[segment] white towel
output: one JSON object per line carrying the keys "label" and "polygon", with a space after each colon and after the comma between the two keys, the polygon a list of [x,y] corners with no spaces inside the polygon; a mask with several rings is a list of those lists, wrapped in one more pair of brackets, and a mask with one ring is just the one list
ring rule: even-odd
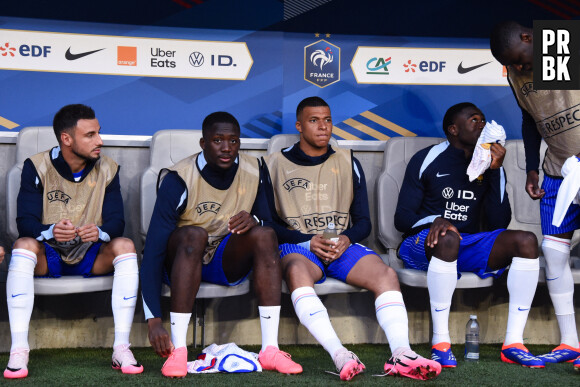
{"label": "white towel", "polygon": [[258,360],[258,354],[243,350],[234,343],[229,343],[222,345],[212,344],[202,350],[202,354],[199,355],[197,360],[187,363],[188,373],[215,373],[219,372],[232,373],[262,372],[262,368]]}
{"label": "white towel", "polygon": [[580,204],[580,159],[576,156],[571,156],[565,162],[561,170],[562,175],[564,178],[558,191],[553,217],[552,221],[552,225],[559,227],[563,221],[566,213],[571,203]]}
{"label": "white towel", "polygon": [[491,122],[487,122],[480,135],[476,144],[472,158],[467,170],[470,182],[474,180],[488,169],[491,163],[491,159],[490,144],[495,143],[499,143],[503,146],[505,145],[506,135],[504,128],[492,120]]}

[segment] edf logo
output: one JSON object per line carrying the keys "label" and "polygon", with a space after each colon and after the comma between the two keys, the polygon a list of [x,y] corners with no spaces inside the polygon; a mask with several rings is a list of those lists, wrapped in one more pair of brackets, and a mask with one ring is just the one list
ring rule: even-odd
{"label": "edf logo", "polygon": [[445,61],[438,61],[440,62],[434,61],[421,61],[419,64],[419,70],[423,72],[442,72],[445,67],[446,63]]}
{"label": "edf logo", "polygon": [[46,57],[51,51],[51,46],[41,46],[33,45],[29,46],[29,45],[24,44],[20,46],[19,51],[20,55],[25,57],[29,56],[34,57],[41,57],[39,56]]}
{"label": "edf logo", "polygon": [[534,88],[539,90],[546,89],[556,89],[565,90],[580,89],[580,62],[579,58],[580,54],[580,23],[577,21],[534,21],[534,69]]}
{"label": "edf logo", "polygon": [[422,72],[442,72],[446,65],[446,61],[420,61],[418,65],[413,63],[411,59],[402,65],[405,69],[405,72],[412,72],[414,73],[417,69]]}
{"label": "edf logo", "polygon": [[[47,57],[51,50],[51,46],[46,46],[30,45],[24,44],[19,46],[18,51],[21,56],[26,57]],[[0,49],[0,55],[5,56],[9,56],[14,57],[15,48],[11,46],[9,42],[5,42]]]}

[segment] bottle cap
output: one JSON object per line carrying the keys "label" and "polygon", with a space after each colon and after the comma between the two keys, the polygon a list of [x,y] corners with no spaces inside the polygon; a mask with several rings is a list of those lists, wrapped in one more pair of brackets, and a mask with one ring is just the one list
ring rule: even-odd
{"label": "bottle cap", "polygon": [[470,319],[477,319],[477,315],[470,315]]}
{"label": "bottle cap", "polygon": [[328,224],[328,228],[331,229],[335,229],[335,224],[331,222],[329,223]]}

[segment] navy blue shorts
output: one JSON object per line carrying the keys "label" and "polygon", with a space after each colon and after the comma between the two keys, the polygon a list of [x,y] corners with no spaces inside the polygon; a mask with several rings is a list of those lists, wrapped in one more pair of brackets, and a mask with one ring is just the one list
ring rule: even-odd
{"label": "navy blue shorts", "polygon": [[[246,273],[243,277],[231,283],[228,281],[223,269],[222,263],[224,250],[231,235],[231,232],[222,240],[216,249],[212,260],[207,264],[202,264],[202,281],[223,286],[235,286],[240,284],[249,276],[250,272]],[[163,282],[170,286],[170,278],[166,270],[164,270],[163,277]]]}
{"label": "navy blue shorts", "polygon": [[[39,278],[58,278],[62,276],[82,275],[86,278],[94,276],[91,271],[102,244],[101,242],[93,243],[81,261],[75,264],[68,264],[62,261],[59,253],[53,249],[50,245],[43,241],[48,267],[48,274],[43,276],[36,276]],[[114,273],[112,272],[105,275],[110,275]]]}
{"label": "navy blue shorts", "polygon": [[[472,234],[461,233],[462,239],[460,243],[458,258],[457,262],[458,278],[461,272],[473,272],[481,278],[486,278],[491,276],[498,277],[505,271],[505,268],[493,271],[488,268],[488,262],[489,256],[498,235],[506,229],[499,229],[489,232],[484,232]],[[425,251],[425,239],[429,232],[428,228],[412,236],[407,237],[400,246],[399,251],[399,256],[403,261],[405,267],[424,271],[427,271],[429,264]]]}
{"label": "navy blue shorts", "polygon": [[544,189],[545,193],[544,197],[540,200],[540,209],[542,233],[544,235],[555,235],[580,229],[580,205],[575,204],[571,204],[567,211],[563,221],[559,228],[552,225],[552,221],[558,192],[559,188],[562,183],[563,179],[553,178],[549,176],[545,175],[542,184],[542,189]]}
{"label": "navy blue shorts", "polygon": [[280,257],[283,258],[287,255],[293,253],[297,253],[303,255],[320,268],[323,274],[322,278],[315,283],[320,283],[324,282],[327,276],[333,278],[346,282],[346,279],[349,273],[359,260],[366,255],[378,255],[372,250],[360,244],[353,244],[347,248],[343,254],[337,259],[326,266],[321,261],[315,254],[303,247],[295,244],[287,244],[279,245],[280,251]]}

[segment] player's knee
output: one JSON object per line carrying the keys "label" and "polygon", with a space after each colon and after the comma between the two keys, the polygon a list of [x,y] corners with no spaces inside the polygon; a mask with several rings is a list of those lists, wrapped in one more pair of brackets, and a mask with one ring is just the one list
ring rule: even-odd
{"label": "player's knee", "polygon": [[124,254],[135,253],[136,251],[134,244],[132,240],[124,237],[115,238],[110,242],[112,251],[114,256],[118,256]]}
{"label": "player's knee", "polygon": [[433,248],[433,255],[439,258],[444,260],[449,259],[456,260],[458,254],[460,242],[459,236],[454,232],[449,231],[444,235],[440,235],[438,239],[437,245]]}
{"label": "player's knee", "polygon": [[517,233],[515,240],[516,250],[516,256],[524,258],[538,258],[538,242],[537,238],[534,233],[526,231],[521,231]]}
{"label": "player's knee", "polygon": [[32,252],[36,254],[38,254],[39,250],[39,243],[36,239],[28,237],[24,237],[16,240],[14,244],[13,249],[24,249]]}
{"label": "player's knee", "polygon": [[290,259],[290,260],[282,262],[283,274],[284,278],[288,280],[288,279],[296,277],[305,275],[308,271],[306,266],[300,260],[294,259]]}
{"label": "player's knee", "polygon": [[380,277],[380,281],[386,285],[390,287],[394,285],[398,286],[398,277],[396,271],[392,268],[390,266],[384,265],[384,268],[381,269]]}
{"label": "player's knee", "polygon": [[265,246],[269,248],[276,247],[276,249],[278,244],[277,239],[275,232],[272,228],[268,227],[260,226],[256,226],[251,229],[248,233],[252,240],[254,246],[264,247]]}

